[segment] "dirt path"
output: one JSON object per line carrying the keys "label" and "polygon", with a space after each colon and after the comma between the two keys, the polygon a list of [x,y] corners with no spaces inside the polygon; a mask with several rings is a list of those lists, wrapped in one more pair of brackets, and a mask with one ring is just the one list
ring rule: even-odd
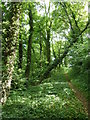
{"label": "dirt path", "polygon": [[65,74],[66,80],[67,80],[70,87],[74,93],[77,98],[81,101],[84,107],[85,112],[88,113],[88,102],[87,101],[81,92],[71,83],[67,73]]}

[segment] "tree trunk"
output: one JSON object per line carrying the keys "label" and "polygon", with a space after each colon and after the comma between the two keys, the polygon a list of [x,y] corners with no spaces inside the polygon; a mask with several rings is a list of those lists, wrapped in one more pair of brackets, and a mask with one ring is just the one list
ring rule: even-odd
{"label": "tree trunk", "polygon": [[32,41],[33,27],[33,23],[32,12],[30,4],[29,7],[30,8],[29,11],[29,23],[30,27],[29,32],[30,35],[29,36],[28,44],[27,53],[27,64],[26,68],[25,73],[27,80],[29,80],[30,71],[31,59],[31,51],[32,45]]}
{"label": "tree trunk", "polygon": [[[46,51],[47,63],[48,61],[47,65],[49,65],[51,60],[51,56],[50,47],[50,31],[52,23],[51,19],[50,18],[50,3],[49,1],[48,11],[46,11],[46,4],[45,7],[46,21]],[[48,27],[48,21],[50,21],[50,25]],[[49,19],[47,19],[47,16],[49,16]]]}
{"label": "tree trunk", "polygon": [[20,33],[19,40],[19,59],[18,68],[22,68],[22,63],[23,51],[23,44],[21,39],[21,35]]}
{"label": "tree trunk", "polygon": [[52,43],[52,47],[53,57],[56,58],[56,54],[54,50],[53,41]]}
{"label": "tree trunk", "polygon": [[50,24],[48,29],[47,27],[47,34],[46,43],[47,55],[47,60],[49,66],[51,59],[50,44],[50,31],[52,22],[50,20]]}
{"label": "tree trunk", "polygon": [[46,43],[47,55],[47,60],[49,66],[50,60],[50,31],[47,31],[47,39]]}
{"label": "tree trunk", "polygon": [[60,58],[61,59],[57,58],[55,59],[53,63],[49,65],[45,72],[40,76],[40,84],[43,80],[43,79],[47,78],[51,70],[57,67],[57,65],[62,63],[63,58],[67,55],[68,51],[68,49],[67,49]]}
{"label": "tree trunk", "polygon": [[[17,23],[18,21],[19,23],[18,18],[19,18],[18,16],[20,13],[20,5],[22,4],[18,3],[13,3],[15,2],[11,3],[10,4],[10,13],[9,13],[11,17],[9,19],[10,24],[9,26],[9,30],[7,32],[7,41],[5,41],[7,50],[3,56],[3,60],[6,59],[8,60],[6,62],[4,61],[6,69],[3,71],[2,72],[2,96],[1,101],[3,105],[5,103],[10,92],[11,84],[12,80],[12,76],[14,68],[14,64],[15,58],[16,55],[14,54],[16,53],[17,41],[18,31],[19,33],[18,28],[18,27]],[[5,54],[7,55],[5,56],[4,56]],[[5,47],[4,45],[3,48]],[[17,22],[15,22],[15,21],[17,21]]]}
{"label": "tree trunk", "polygon": [[[42,66],[42,45],[41,34],[41,30],[40,32],[40,69]],[[40,26],[39,24],[39,28],[40,30]]]}
{"label": "tree trunk", "polygon": [[[58,51],[58,56],[60,60],[60,55],[61,47],[61,43],[60,43]],[[59,64],[59,70],[60,68],[60,62]]]}
{"label": "tree trunk", "polygon": [[15,51],[13,51],[12,54],[13,55],[8,57],[7,68],[7,73],[6,71],[7,75],[7,79],[6,77],[7,80],[3,80],[6,78],[3,79],[2,86],[2,96],[1,101],[3,105],[6,101],[10,93],[11,84],[12,80],[12,75],[14,68],[14,63],[16,55],[15,57]]}
{"label": "tree trunk", "polygon": [[[67,58],[65,56],[64,61],[64,66],[67,67]],[[65,49],[66,47],[66,41],[65,43]]]}

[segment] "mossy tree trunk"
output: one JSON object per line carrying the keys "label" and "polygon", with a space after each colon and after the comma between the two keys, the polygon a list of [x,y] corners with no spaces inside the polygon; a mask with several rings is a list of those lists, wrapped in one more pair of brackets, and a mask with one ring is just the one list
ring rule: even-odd
{"label": "mossy tree trunk", "polygon": [[9,16],[10,14],[9,19],[9,23],[10,23],[8,28],[6,32],[6,39],[4,36],[4,40],[6,41],[5,47],[4,45],[1,46],[5,49],[2,50],[5,52],[2,52],[3,59],[3,63],[5,67],[4,71],[2,71],[2,95],[1,102],[4,103],[5,103],[10,92],[11,84],[12,80],[12,76],[14,68],[14,63],[16,55],[16,50],[18,39],[18,34],[19,30],[18,32],[19,24],[19,18],[21,7],[20,9],[21,4],[20,3],[12,2],[10,4],[9,12],[10,10]]}

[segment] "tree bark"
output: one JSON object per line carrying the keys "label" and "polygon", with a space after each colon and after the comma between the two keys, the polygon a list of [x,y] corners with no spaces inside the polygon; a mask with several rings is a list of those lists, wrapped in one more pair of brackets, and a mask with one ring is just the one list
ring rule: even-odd
{"label": "tree bark", "polygon": [[[18,15],[20,15],[20,5],[22,4],[18,3],[12,2],[14,3],[10,3],[10,9],[9,7],[10,11],[10,14],[9,12],[10,16],[9,21],[10,22],[9,29],[7,32],[8,33],[7,36],[7,41],[5,41],[6,45],[7,51],[6,50],[4,54],[3,55],[3,60],[4,59],[8,59],[2,63],[5,63],[5,68],[7,68],[3,71],[2,72],[2,94],[1,103],[3,104],[5,103],[10,92],[11,84],[12,80],[12,76],[14,68],[14,63],[16,55],[15,56],[17,44],[17,40],[18,32],[20,31],[17,31],[18,27],[17,23],[18,21],[19,22],[18,19],[19,18]],[[5,47],[4,45],[3,48]],[[6,56],[4,56],[5,55],[6,53]],[[14,22],[16,21],[17,21],[17,22]]]}
{"label": "tree bark", "polygon": [[23,51],[23,44],[21,39],[21,35],[20,33],[19,40],[19,59],[18,68],[22,68],[22,63]]}
{"label": "tree bark", "polygon": [[[40,48],[40,69],[42,66],[42,61],[41,63],[42,59],[42,41],[41,34],[41,30],[40,32],[40,44],[39,42]],[[40,30],[40,26],[39,24],[39,28]]]}
{"label": "tree bark", "polygon": [[[46,51],[47,63],[48,61],[47,65],[49,65],[51,60],[51,56],[50,45],[50,33],[52,22],[50,18],[50,3],[49,1],[48,12],[46,12],[46,4],[45,6],[46,20]],[[50,25],[48,27],[48,21],[50,21]],[[47,20],[47,16],[49,16],[49,20]]]}
{"label": "tree bark", "polygon": [[30,71],[31,59],[31,51],[32,45],[32,41],[33,27],[33,23],[32,12],[30,4],[29,6],[29,23],[30,27],[29,32],[30,35],[29,36],[28,44],[27,53],[27,64],[26,68],[25,73],[27,80],[29,80]]}
{"label": "tree bark", "polygon": [[47,60],[49,66],[50,60],[50,30],[48,30],[47,33],[47,39],[46,43],[47,55]]}
{"label": "tree bark", "polygon": [[[58,51],[58,56],[60,60],[60,55],[61,47],[61,43],[60,43]],[[60,62],[59,64],[59,70],[60,68]]]}
{"label": "tree bark", "polygon": [[49,66],[51,59],[51,57],[50,44],[50,31],[52,23],[52,21],[50,21],[49,29],[48,27],[47,30],[47,34],[46,43],[47,55],[47,60]]}
{"label": "tree bark", "polygon": [[53,57],[56,58],[57,57],[55,51],[54,51],[53,40],[52,42],[52,47]]}

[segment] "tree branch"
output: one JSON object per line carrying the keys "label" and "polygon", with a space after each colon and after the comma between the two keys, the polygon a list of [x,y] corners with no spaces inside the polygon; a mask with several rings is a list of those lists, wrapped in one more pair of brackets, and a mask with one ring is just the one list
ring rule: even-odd
{"label": "tree branch", "polygon": [[90,20],[89,20],[86,25],[85,27],[80,33],[77,38],[76,38],[71,42],[69,46],[67,46],[63,54],[60,58],[56,58],[53,63],[49,65],[45,72],[39,77],[40,81],[38,82],[40,83],[46,78],[47,78],[51,70],[57,67],[57,65],[62,63],[63,58],[66,56],[69,51],[69,48],[73,46],[73,44],[77,42],[78,41],[78,37],[83,34],[83,33],[87,28],[88,30],[89,23],[90,25]]}
{"label": "tree branch", "polygon": [[64,9],[65,12],[68,18],[71,29],[74,35],[74,33],[75,33],[73,28],[71,20],[66,9],[67,8],[65,3],[63,1],[63,5],[60,1],[60,3]]}

